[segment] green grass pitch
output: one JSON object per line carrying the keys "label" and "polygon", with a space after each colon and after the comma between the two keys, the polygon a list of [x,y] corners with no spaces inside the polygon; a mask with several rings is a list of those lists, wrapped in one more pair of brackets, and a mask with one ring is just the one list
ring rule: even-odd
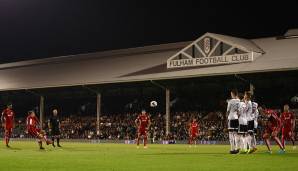
{"label": "green grass pitch", "polygon": [[145,170],[151,171],[155,170],[168,171],[184,170],[189,171],[193,170],[232,171],[250,170],[254,171],[265,170],[298,170],[298,151],[294,150],[289,146],[286,154],[280,155],[276,153],[278,148],[274,147],[274,154],[264,154],[266,150],[264,146],[259,146],[258,153],[247,155],[240,154],[236,155],[231,155],[227,153],[229,149],[229,145],[200,145],[196,148],[189,148],[188,145],[149,145],[149,149],[137,149],[136,145],[116,144],[100,144],[78,143],[62,143],[63,148],[54,148],[51,146],[46,146],[46,151],[39,150],[36,142],[32,141],[21,142],[15,141],[11,143],[12,149],[7,149],[3,144],[0,148],[0,171],[63,171],[110,171],[119,171],[123,170],[127,171],[138,170],[138,171]]}

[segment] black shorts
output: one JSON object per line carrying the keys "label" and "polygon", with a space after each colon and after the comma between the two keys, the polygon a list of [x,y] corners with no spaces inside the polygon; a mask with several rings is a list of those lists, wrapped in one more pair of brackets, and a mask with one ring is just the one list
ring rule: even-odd
{"label": "black shorts", "polygon": [[56,136],[60,135],[60,130],[58,129],[52,129],[50,133],[51,136]]}
{"label": "black shorts", "polygon": [[246,133],[248,129],[248,125],[241,125],[240,123],[239,128],[238,134],[239,133]]}
{"label": "black shorts", "polygon": [[247,131],[250,132],[254,132],[254,120],[250,120],[252,121],[248,121]]}
{"label": "black shorts", "polygon": [[228,120],[228,130],[231,131],[237,131],[239,126],[239,120],[238,119],[234,119],[232,120]]}

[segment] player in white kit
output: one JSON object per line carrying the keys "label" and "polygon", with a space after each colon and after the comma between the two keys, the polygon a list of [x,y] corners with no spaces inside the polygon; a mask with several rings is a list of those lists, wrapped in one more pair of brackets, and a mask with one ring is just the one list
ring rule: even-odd
{"label": "player in white kit", "polygon": [[250,152],[252,153],[256,151],[257,150],[256,146],[257,144],[256,140],[256,136],[258,125],[258,118],[259,114],[258,107],[258,103],[254,102],[252,102],[252,110],[254,122],[254,131],[252,140],[252,144],[253,150]]}
{"label": "player in white kit", "polygon": [[254,131],[254,118],[252,109],[251,94],[249,91],[246,91],[244,96],[245,104],[245,111],[244,111],[246,115],[247,123],[247,133],[245,137],[246,139],[246,143],[248,144],[248,148],[247,153],[251,153],[253,152],[252,139],[253,141]]}
{"label": "player in white kit", "polygon": [[240,153],[247,153],[247,140],[246,138],[248,127],[246,112],[246,104],[245,102],[242,94],[239,94],[239,97],[241,100],[239,104],[239,110],[238,108],[239,114],[239,127],[238,132],[240,139],[240,147],[241,149]]}
{"label": "player in white kit", "polygon": [[235,154],[239,153],[239,143],[238,145],[239,139],[237,134],[239,125],[238,117],[238,113],[239,105],[240,101],[238,97],[238,91],[236,90],[232,90],[231,93],[231,98],[233,99],[228,100],[227,110],[228,120],[229,139],[229,140],[231,147],[230,152],[231,154]]}

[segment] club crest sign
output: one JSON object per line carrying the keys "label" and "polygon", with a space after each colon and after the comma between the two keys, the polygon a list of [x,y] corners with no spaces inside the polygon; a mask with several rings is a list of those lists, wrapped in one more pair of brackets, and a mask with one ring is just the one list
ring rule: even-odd
{"label": "club crest sign", "polygon": [[257,52],[255,51],[251,51],[250,48],[246,48],[242,46],[236,44],[232,44],[223,40],[220,40],[208,35],[207,36],[203,36],[181,50],[172,56],[167,60],[167,69],[176,68],[198,67],[201,66],[224,65],[248,62],[252,62],[258,56],[263,55],[261,50]]}
{"label": "club crest sign", "polygon": [[210,51],[211,47],[211,41],[209,37],[205,37],[207,38],[204,38],[204,51],[207,55]]}

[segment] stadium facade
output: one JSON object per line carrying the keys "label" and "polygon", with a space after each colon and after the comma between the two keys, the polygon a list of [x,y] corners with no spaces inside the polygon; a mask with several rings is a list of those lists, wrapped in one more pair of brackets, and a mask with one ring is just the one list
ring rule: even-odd
{"label": "stadium facade", "polygon": [[[246,39],[211,33],[207,33],[203,35],[196,40],[191,42],[183,42],[150,46],[93,53],[73,55],[9,63],[0,65],[0,91],[32,89],[84,85],[99,85],[109,83],[113,83],[162,80],[196,77],[254,73],[261,73],[279,71],[292,71],[298,69],[298,30],[293,29],[287,32],[284,36],[253,39]],[[166,108],[167,132],[169,132],[170,95],[170,91],[167,87],[163,87],[166,93]],[[101,94],[97,92],[97,113],[98,119],[100,114]],[[41,121],[44,102],[44,97],[40,96]]]}

